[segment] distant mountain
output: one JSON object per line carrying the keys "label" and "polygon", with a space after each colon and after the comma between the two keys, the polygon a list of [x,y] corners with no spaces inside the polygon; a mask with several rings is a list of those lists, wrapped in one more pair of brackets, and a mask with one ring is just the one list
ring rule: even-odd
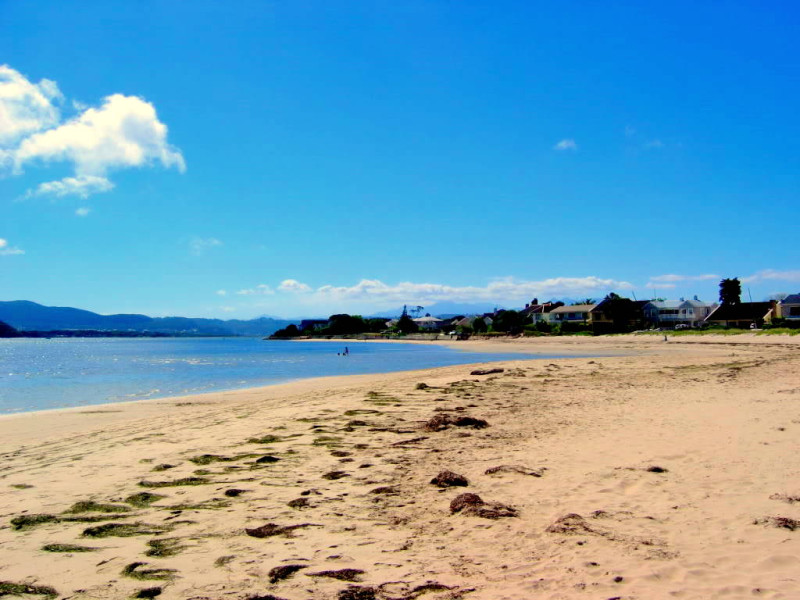
{"label": "distant mountain", "polygon": [[102,315],[88,311],[69,307],[49,307],[28,301],[0,301],[0,319],[20,331],[81,330],[122,331],[151,332],[178,335],[226,335],[265,336],[298,321],[262,317],[250,320],[229,320],[177,317],[149,317],[145,315],[131,314]]}
{"label": "distant mountain", "polygon": [[16,337],[19,335],[16,329],[12,327],[6,323],[0,320],[0,338]]}

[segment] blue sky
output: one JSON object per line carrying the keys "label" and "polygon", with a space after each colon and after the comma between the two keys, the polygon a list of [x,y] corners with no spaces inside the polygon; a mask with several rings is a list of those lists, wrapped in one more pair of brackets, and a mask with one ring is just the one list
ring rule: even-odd
{"label": "blue sky", "polygon": [[754,299],[800,290],[800,247],[796,214],[800,204],[800,120],[796,111],[800,91],[800,8],[789,2],[338,2],[0,2],[0,208],[0,300],[24,299],[109,313],[232,317],[323,315],[341,311],[370,313],[408,303],[435,308],[436,301],[485,302],[514,307],[538,297],[601,297],[611,290],[625,295],[716,298],[719,278],[739,276]]}

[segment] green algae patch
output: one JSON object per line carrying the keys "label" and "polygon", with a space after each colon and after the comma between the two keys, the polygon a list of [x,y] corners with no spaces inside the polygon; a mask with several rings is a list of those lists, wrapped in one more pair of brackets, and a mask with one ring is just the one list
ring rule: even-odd
{"label": "green algae patch", "polygon": [[54,553],[75,553],[92,552],[98,550],[98,548],[69,544],[53,543],[45,545],[41,549],[42,551]]}
{"label": "green algae patch", "polygon": [[343,441],[341,437],[333,436],[321,436],[314,439],[312,445],[316,446],[335,447],[340,446]]}
{"label": "green algae patch", "polygon": [[148,550],[144,552],[147,557],[154,557],[163,558],[177,555],[185,549],[178,538],[165,538],[163,539],[156,539],[148,541]]}
{"label": "green algae patch", "polygon": [[79,514],[89,512],[114,513],[121,513],[128,512],[132,509],[126,506],[118,504],[105,504],[92,501],[81,501],[74,504],[62,514]]}
{"label": "green algae patch", "polygon": [[184,503],[164,507],[165,510],[175,511],[177,510],[181,511],[192,510],[216,510],[229,507],[231,505],[230,501],[216,498],[210,500],[193,503]]}
{"label": "green algae patch", "polygon": [[25,531],[44,524],[51,523],[57,523],[61,520],[57,516],[48,514],[34,514],[30,515],[23,515],[10,520],[13,530],[18,531]]}
{"label": "green algae patch", "polygon": [[153,467],[152,471],[155,472],[162,472],[176,467],[178,465],[166,464],[168,463],[163,463]]}
{"label": "green algae patch", "polygon": [[270,434],[259,437],[252,437],[247,440],[248,443],[261,444],[270,444],[279,442],[284,441],[282,437]]}
{"label": "green algae patch", "polygon": [[165,496],[148,492],[141,492],[129,496],[125,498],[125,502],[137,508],[145,508],[158,501],[166,497]]}
{"label": "green algae patch", "polygon": [[122,514],[104,515],[88,515],[84,514],[74,515],[59,516],[47,514],[35,514],[16,517],[11,520],[12,529],[16,531],[26,531],[45,524],[66,523],[71,523],[75,522],[86,523],[98,522],[128,517],[129,515]]}
{"label": "green algae patch", "polygon": [[177,571],[174,569],[159,568],[149,569],[142,569],[149,563],[143,562],[134,562],[125,566],[121,572],[121,575],[127,577],[139,580],[171,580]]}
{"label": "green algae patch", "polygon": [[203,485],[212,483],[210,480],[204,477],[199,477],[189,477],[167,481],[152,481],[144,480],[139,482],[139,486],[143,487],[152,488],[174,487],[183,486],[190,486]]}
{"label": "green algae patch", "polygon": [[58,596],[58,592],[53,588],[49,586],[41,586],[5,581],[0,581],[0,597],[11,596],[36,595],[48,598],[54,598]]}
{"label": "green algae patch", "polygon": [[158,525],[152,525],[139,522],[134,523],[109,523],[102,525],[88,528],[83,531],[82,537],[100,538],[113,537],[130,537],[142,535],[159,535],[170,531],[172,528],[168,526]]}
{"label": "green algae patch", "polygon": [[369,414],[373,415],[382,414],[382,411],[369,409],[351,409],[353,410],[348,410],[343,413],[346,416],[350,416],[365,415]]}

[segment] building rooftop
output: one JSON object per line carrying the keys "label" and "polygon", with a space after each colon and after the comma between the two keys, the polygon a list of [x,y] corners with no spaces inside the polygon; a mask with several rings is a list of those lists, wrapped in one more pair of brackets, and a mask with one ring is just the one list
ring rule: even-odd
{"label": "building rooftop", "polygon": [[566,306],[562,306],[552,310],[551,313],[560,313],[583,312],[590,312],[597,304],[580,304],[578,305]]}
{"label": "building rooftop", "polygon": [[769,302],[748,302],[735,305],[721,305],[706,318],[707,321],[750,320],[759,320],[764,318],[771,309],[773,305]]}

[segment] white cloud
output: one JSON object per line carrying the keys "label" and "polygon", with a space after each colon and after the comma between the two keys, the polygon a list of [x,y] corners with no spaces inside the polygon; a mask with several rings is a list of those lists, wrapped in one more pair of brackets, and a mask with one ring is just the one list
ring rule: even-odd
{"label": "white cloud", "polygon": [[30,81],[20,73],[7,65],[0,65],[0,147],[9,145],[26,135],[56,125],[60,118],[60,112],[55,104],[64,99],[55,82],[43,78],[37,85]]}
{"label": "white cloud", "polygon": [[78,207],[75,212],[76,216],[83,217],[84,217],[88,216],[91,211],[91,209],[87,207]]}
{"label": "white cloud", "polygon": [[536,281],[520,281],[513,278],[504,278],[491,281],[485,286],[452,286],[434,283],[403,282],[391,285],[375,279],[364,279],[351,286],[324,285],[315,289],[294,279],[286,280],[278,286],[277,291],[265,284],[235,292],[241,296],[274,296],[276,302],[280,302],[278,294],[293,294],[303,292],[302,296],[293,296],[293,302],[301,302],[302,306],[314,306],[323,309],[346,309],[354,310],[372,307],[376,309],[394,307],[403,304],[418,304],[428,306],[444,301],[519,303],[529,302],[533,297],[549,297],[605,294],[610,291],[632,289],[633,285],[628,282],[589,276],[573,278],[562,277]]}
{"label": "white cloud", "polygon": [[563,139],[557,143],[553,148],[558,151],[569,151],[567,150],[575,151],[579,148],[576,143],[573,139]]}
{"label": "white cloud", "polygon": [[220,296],[227,296],[227,290],[223,289],[219,289],[221,290],[217,290],[215,293]]}
{"label": "white cloud", "polygon": [[220,309],[221,311],[229,313],[231,312],[235,312],[236,310],[236,308],[232,306],[221,306]]}
{"label": "white cloud", "polygon": [[644,144],[645,148],[652,149],[659,149],[664,147],[664,143],[659,139],[654,139],[649,141]]}
{"label": "white cloud", "polygon": [[38,185],[36,189],[28,192],[27,197],[40,196],[49,196],[62,197],[74,195],[84,199],[93,194],[97,193],[108,192],[114,188],[114,184],[104,177],[88,175],[82,175],[77,177],[66,177],[61,180],[57,181],[46,182]]}
{"label": "white cloud", "polygon": [[90,108],[74,119],[53,129],[32,135],[22,141],[15,153],[17,167],[33,161],[65,161],[73,163],[78,175],[104,176],[110,169],[145,166],[158,162],[167,168],[175,167],[182,172],[186,169],[181,152],[167,143],[167,127],[158,119],[153,105],[138,97],[115,94],[105,98],[104,103],[100,108]]}
{"label": "white cloud", "polygon": [[265,284],[260,284],[253,288],[245,289],[240,290],[235,293],[238,295],[242,295],[246,296],[255,295],[274,295],[275,293],[273,289],[269,286]]}
{"label": "white cloud", "polygon": [[627,137],[631,137],[636,134],[636,129],[630,125],[626,125],[626,126],[624,130],[626,138]]}
{"label": "white cloud", "polygon": [[741,283],[754,283],[766,281],[784,281],[792,283],[800,283],[800,270],[796,270],[780,271],[772,269],[764,269],[748,277],[741,278]]}
{"label": "white cloud", "polygon": [[222,246],[223,244],[219,239],[211,237],[212,238],[205,238],[195,237],[189,241],[189,249],[191,253],[196,256],[203,256],[207,250],[211,248]]}
{"label": "white cloud", "polygon": [[659,284],[680,282],[693,281],[704,281],[720,279],[720,276],[715,274],[687,275],[671,274],[664,274],[666,275],[653,276],[649,278],[648,288],[653,283]]}
{"label": "white cloud", "polygon": [[57,162],[69,164],[74,171],[73,176],[40,184],[27,193],[27,197],[48,195],[58,197],[73,195],[85,198],[92,194],[110,191],[114,187],[107,175],[115,170],[159,165],[185,172],[186,166],[181,151],[167,142],[167,126],[159,119],[153,104],[139,97],[114,94],[107,96],[99,107],[92,108],[73,100],[72,105],[79,115],[62,123],[59,106],[65,101],[56,83],[45,78],[36,84],[9,66],[0,64],[0,174],[20,175],[29,164],[46,165]]}
{"label": "white cloud", "polygon": [[441,284],[405,282],[394,285],[388,285],[378,280],[363,280],[351,287],[323,286],[317,289],[316,294],[335,299],[377,299],[392,302],[403,302],[434,303],[438,301],[528,301],[535,296],[548,297],[603,292],[634,288],[628,282],[589,276],[577,278],[560,277],[539,281],[519,281],[509,277],[495,280],[483,287],[475,286],[450,286]]}
{"label": "white cloud", "polygon": [[6,239],[0,238],[0,256],[18,255],[25,254],[24,250],[10,245]]}
{"label": "white cloud", "polygon": [[304,293],[309,292],[313,289],[306,284],[300,282],[294,279],[287,279],[282,281],[278,287],[278,290],[285,292]]}

